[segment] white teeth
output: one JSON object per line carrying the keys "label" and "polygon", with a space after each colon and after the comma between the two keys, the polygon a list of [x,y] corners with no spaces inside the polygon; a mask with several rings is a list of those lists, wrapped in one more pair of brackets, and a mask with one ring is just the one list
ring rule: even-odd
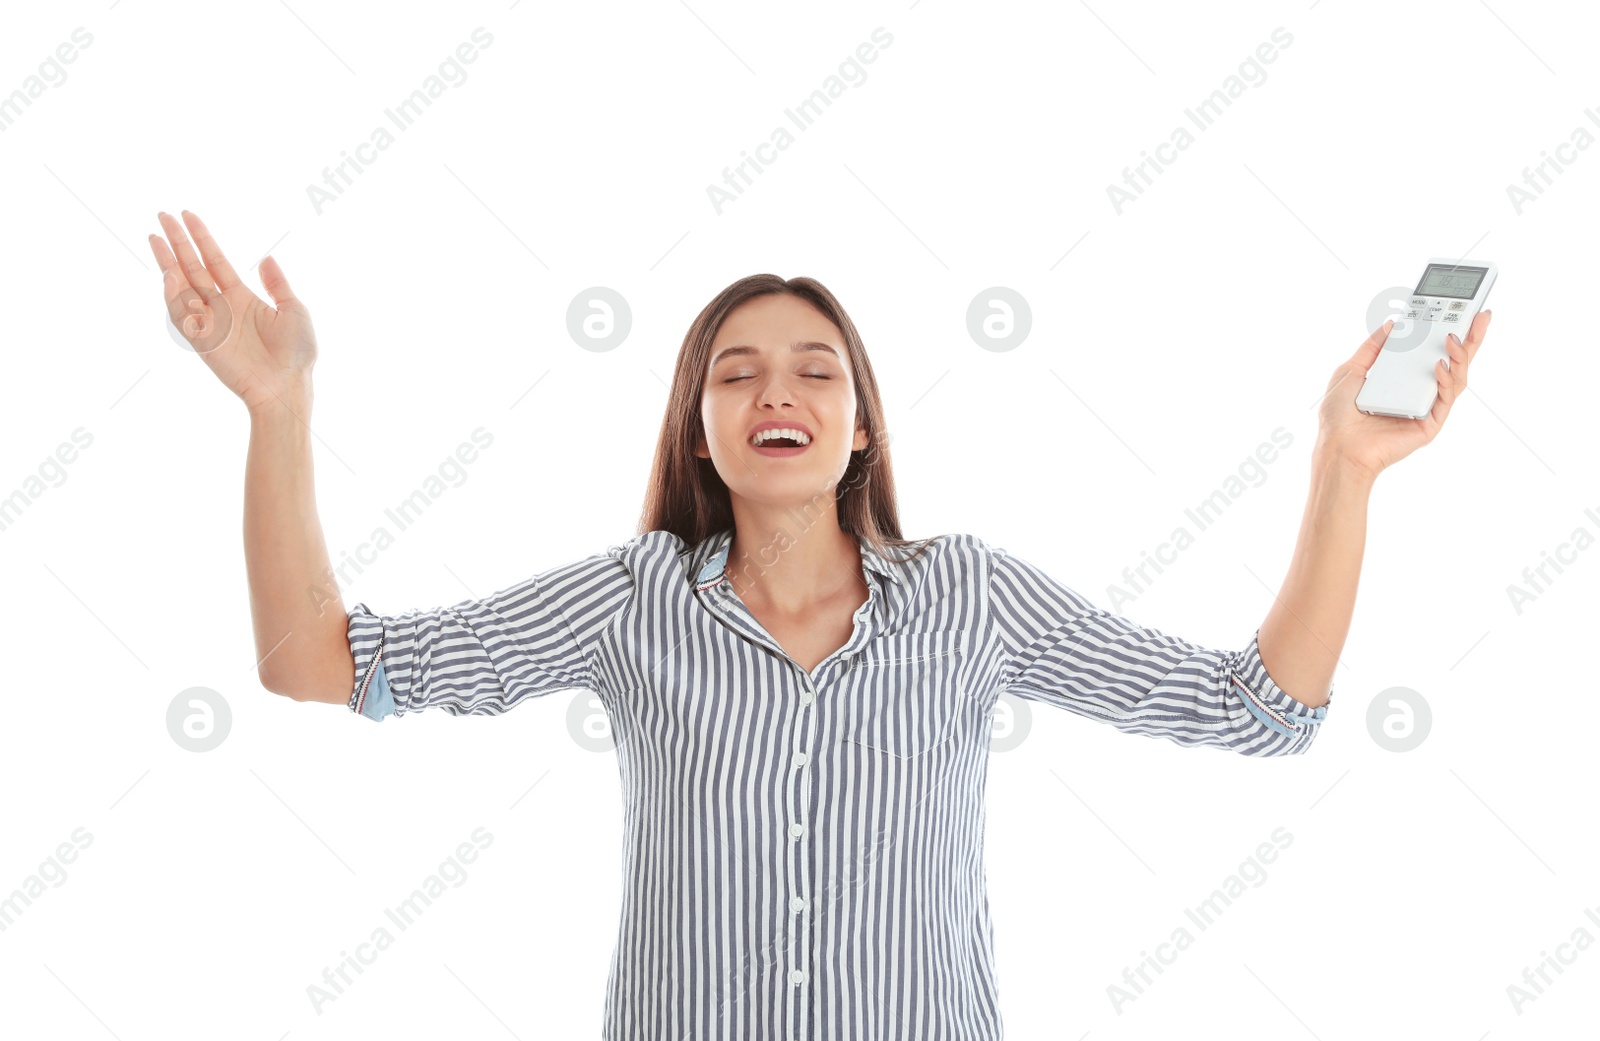
{"label": "white teeth", "polygon": [[794,428],[773,428],[757,432],[750,441],[753,446],[759,446],[768,440],[779,437],[786,437],[794,440],[801,445],[809,444],[811,438],[802,431]]}

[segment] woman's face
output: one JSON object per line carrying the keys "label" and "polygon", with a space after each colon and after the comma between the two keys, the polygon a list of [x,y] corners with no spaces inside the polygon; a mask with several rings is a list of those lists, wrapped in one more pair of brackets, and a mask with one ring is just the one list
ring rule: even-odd
{"label": "woman's face", "polygon": [[[851,451],[867,447],[866,431],[858,428],[855,388],[841,331],[803,299],[787,294],[769,294],[748,300],[728,314],[713,342],[700,414],[708,436],[701,439],[695,454],[711,460],[733,496],[764,505],[793,508],[832,493],[847,468]],[[794,449],[792,440],[777,440],[764,445],[752,444],[752,437],[765,425],[799,430],[810,443]]]}

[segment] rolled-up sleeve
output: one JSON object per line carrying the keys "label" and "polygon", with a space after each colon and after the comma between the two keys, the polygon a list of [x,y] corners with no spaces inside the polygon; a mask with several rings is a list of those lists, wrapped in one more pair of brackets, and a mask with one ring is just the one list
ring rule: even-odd
{"label": "rolled-up sleeve", "polygon": [[634,595],[634,579],[623,558],[627,544],[540,573],[488,596],[430,610],[388,615],[374,612],[363,602],[348,610],[347,634],[355,665],[355,685],[348,703],[351,711],[375,720],[434,707],[453,715],[503,714],[523,699],[571,688],[592,688],[592,654],[610,623]]}
{"label": "rolled-up sleeve", "polygon": [[1313,741],[1332,701],[1313,710],[1278,688],[1260,658],[1256,633],[1242,650],[1215,650],[1195,645],[1105,611],[1029,563],[998,548],[991,548],[989,602],[992,630],[1004,654],[1003,689],[1017,697],[1052,705],[1111,725],[1124,732],[1167,739],[1184,746],[1211,745],[1249,756],[1278,756],[1304,753]]}

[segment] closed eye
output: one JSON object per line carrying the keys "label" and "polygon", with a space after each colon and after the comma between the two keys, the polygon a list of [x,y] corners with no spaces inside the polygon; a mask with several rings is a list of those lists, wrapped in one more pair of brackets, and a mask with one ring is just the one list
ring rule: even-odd
{"label": "closed eye", "polygon": [[[820,374],[803,374],[805,378],[810,378],[824,380],[830,380],[831,376]],[[726,384],[752,378],[748,376],[739,376],[726,379],[722,381]]]}

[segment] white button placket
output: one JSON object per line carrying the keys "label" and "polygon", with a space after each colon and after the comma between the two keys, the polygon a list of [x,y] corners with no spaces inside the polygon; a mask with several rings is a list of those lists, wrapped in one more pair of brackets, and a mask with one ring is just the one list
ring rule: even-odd
{"label": "white button placket", "polygon": [[875,589],[875,576],[869,579],[870,596],[853,617],[854,632],[849,642],[820,666],[816,680],[796,663],[794,670],[801,683],[789,771],[790,786],[786,803],[792,812],[788,858],[791,968],[789,973],[790,1021],[794,1038],[810,1037],[810,1013],[815,1006],[813,925],[815,920],[811,869],[814,849],[810,810],[814,774],[810,766],[820,733],[818,685],[828,683],[827,677],[869,635],[862,625],[880,592]]}
{"label": "white button placket", "polygon": [[817,731],[817,695],[811,677],[796,665],[794,672],[801,681],[793,732],[791,765],[787,771],[788,785],[785,802],[792,814],[787,872],[789,893],[788,948],[790,955],[789,987],[791,995],[789,1019],[793,1033],[800,1037],[809,1037],[809,1013],[813,989],[811,985],[811,917],[805,913],[811,886],[810,864],[813,838],[809,824],[810,818],[812,769],[808,766]]}
{"label": "white button placket", "polygon": [[[784,801],[789,817],[785,876],[790,896],[785,948],[789,997],[787,1006],[789,1033],[793,1039],[810,1037],[809,1016],[813,1002],[812,898],[811,857],[813,848],[810,820],[812,769],[818,725],[818,690],[810,674],[789,658],[800,679]],[[783,653],[742,607],[725,578],[726,547],[709,559],[698,578],[697,588],[710,594],[709,602],[739,627],[769,643],[776,653]],[[875,608],[881,611],[882,591],[877,574],[865,572],[870,595],[854,615],[852,638],[821,667],[819,675],[838,665],[873,635],[869,620]]]}

